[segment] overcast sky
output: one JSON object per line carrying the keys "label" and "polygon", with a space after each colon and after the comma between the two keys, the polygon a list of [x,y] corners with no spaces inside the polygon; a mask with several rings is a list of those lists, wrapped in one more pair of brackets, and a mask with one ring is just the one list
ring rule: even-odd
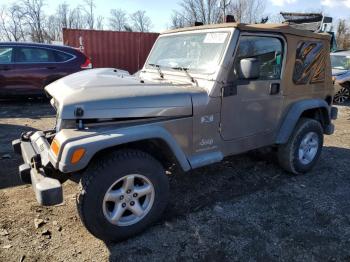
{"label": "overcast sky", "polygon": [[[120,8],[130,13],[140,10],[145,10],[147,14],[151,19],[153,24],[152,31],[158,32],[168,29],[170,18],[173,10],[178,9],[180,0],[101,0],[96,0],[96,14],[105,17],[104,23],[108,23],[109,10],[115,8]],[[265,12],[268,15],[275,15],[282,11],[295,11],[299,12],[308,11],[323,11],[328,15],[333,16],[335,19],[342,18],[350,19],[350,0],[266,0],[267,2]],[[47,5],[45,6],[48,14],[51,10],[55,10],[58,4],[64,2],[64,0],[59,0],[53,1],[46,0]],[[71,0],[66,1],[72,8],[79,4],[83,3],[83,0]],[[16,1],[14,0],[0,0],[0,5]]]}

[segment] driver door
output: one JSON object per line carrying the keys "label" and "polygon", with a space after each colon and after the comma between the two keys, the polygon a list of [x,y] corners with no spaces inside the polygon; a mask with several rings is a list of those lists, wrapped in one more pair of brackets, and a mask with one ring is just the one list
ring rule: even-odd
{"label": "driver door", "polygon": [[[277,36],[263,35],[249,35],[240,35],[238,46],[229,78],[223,92],[221,114],[221,136],[225,141],[248,138],[255,136],[274,132],[279,122],[283,99],[281,84],[282,67],[285,47],[283,39]],[[244,79],[239,72],[242,59],[254,59],[259,62],[259,73],[257,77],[253,79]]]}

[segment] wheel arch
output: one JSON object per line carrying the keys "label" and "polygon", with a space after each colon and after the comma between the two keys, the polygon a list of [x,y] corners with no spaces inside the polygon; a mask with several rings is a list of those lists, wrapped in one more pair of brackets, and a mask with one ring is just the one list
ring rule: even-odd
{"label": "wheel arch", "polygon": [[330,111],[329,113],[330,108],[329,104],[325,100],[319,99],[309,99],[301,101],[295,103],[289,108],[288,112],[283,120],[277,135],[275,143],[278,144],[283,144],[287,142],[295,127],[300,118],[304,117],[314,119],[319,121],[324,129],[325,130],[330,126],[331,122]]}
{"label": "wheel arch", "polygon": [[[115,132],[106,133],[69,142],[64,146],[58,166],[59,170],[64,173],[69,173],[79,171],[87,167],[90,162],[97,157],[101,156],[107,151],[123,149],[127,148],[132,149],[137,149],[150,154],[162,163],[166,168],[173,160],[183,171],[187,171],[191,169],[189,162],[185,153],[175,139],[162,127],[155,126],[153,127],[136,127],[128,128]],[[76,164],[71,164],[69,160],[70,160],[73,153],[78,148],[85,148],[85,153],[81,160]]]}
{"label": "wheel arch", "polygon": [[95,155],[91,158],[90,162],[94,161],[94,159],[101,157],[106,154],[112,151],[132,149],[135,150],[139,150],[148,154],[152,156],[162,164],[165,169],[169,168],[174,164],[184,170],[185,167],[181,164],[176,156],[170,147],[167,142],[160,138],[148,138],[150,139],[138,140],[126,143],[120,144],[103,149],[95,153]]}

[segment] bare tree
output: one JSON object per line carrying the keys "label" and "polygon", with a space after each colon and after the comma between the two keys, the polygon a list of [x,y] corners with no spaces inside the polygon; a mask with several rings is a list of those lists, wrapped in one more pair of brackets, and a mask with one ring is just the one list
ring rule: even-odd
{"label": "bare tree", "polygon": [[350,49],[350,24],[344,19],[340,19],[338,22],[336,36],[337,44],[339,49]]}
{"label": "bare tree", "polygon": [[127,26],[127,14],[124,10],[120,9],[111,9],[110,12],[109,24],[111,28],[112,29],[118,31],[123,31],[125,30],[125,26]]}
{"label": "bare tree", "polygon": [[127,25],[125,25],[124,28],[125,31],[128,32],[133,32],[133,30],[131,26]]}
{"label": "bare tree", "polygon": [[60,21],[59,17],[54,15],[50,15],[47,19],[47,23],[48,25],[46,30],[47,42],[56,41],[62,40],[62,28],[63,28],[61,24],[62,21]]}
{"label": "bare tree", "polygon": [[5,6],[2,6],[0,10],[0,40],[5,41],[12,41],[11,36],[7,28],[7,21],[6,10]]}
{"label": "bare tree", "polygon": [[220,0],[220,7],[222,11],[222,20],[223,22],[227,13],[228,8],[230,7],[231,1],[232,0]]}
{"label": "bare tree", "polygon": [[79,6],[75,8],[71,10],[70,10],[68,19],[68,23],[67,28],[79,29],[83,29],[85,27],[84,16],[80,7]]}
{"label": "bare tree", "polygon": [[100,16],[98,16],[96,22],[96,29],[99,30],[103,30],[104,25],[103,23],[104,17]]}
{"label": "bare tree", "polygon": [[237,22],[252,23],[256,23],[262,21],[266,0],[183,0],[180,4],[181,9],[179,11],[175,11],[171,19],[171,26],[174,28],[192,25],[196,22],[201,22],[205,24],[210,24],[222,22],[226,14],[233,14]]}
{"label": "bare tree", "polygon": [[83,10],[85,11],[86,15],[86,22],[88,26],[89,29],[94,29],[95,20],[94,11],[95,5],[95,1],[93,0],[84,0],[86,6],[84,6]]}
{"label": "bare tree", "polygon": [[66,2],[63,3],[58,5],[58,7],[56,11],[56,16],[59,21],[60,26],[63,28],[68,28],[69,19],[69,15],[70,11],[69,6]]}
{"label": "bare tree", "polygon": [[258,23],[262,20],[265,8],[265,4],[266,4],[265,0],[234,0],[236,1],[232,1],[230,7],[229,5],[229,10],[234,16],[237,22],[246,23]]}
{"label": "bare tree", "polygon": [[147,16],[145,11],[144,11],[138,10],[140,11],[137,11],[131,15],[130,14],[130,19],[132,22],[133,29],[134,31],[143,32],[148,32],[151,28],[152,24],[150,18]]}
{"label": "bare tree", "polygon": [[186,26],[187,24],[185,17],[181,14],[177,12],[173,12],[175,13],[171,16],[171,28],[175,29],[178,28],[182,28]]}
{"label": "bare tree", "polygon": [[45,36],[46,34],[45,29],[45,25],[44,25],[46,20],[45,17],[43,10],[44,4],[44,0],[22,0],[21,4],[21,8],[23,11],[23,16],[26,22],[30,28],[31,33],[30,31],[31,40],[36,42],[40,42],[41,43],[46,41]]}
{"label": "bare tree", "polygon": [[220,2],[217,0],[183,0],[180,4],[181,9],[179,11],[175,11],[172,17],[172,27],[180,27],[185,26],[192,25],[196,22],[202,22],[205,24],[210,24],[219,22],[220,18]]}
{"label": "bare tree", "polygon": [[25,40],[26,36],[25,25],[23,19],[24,14],[23,13],[20,6],[14,3],[6,10],[5,10],[4,6],[0,11],[0,26],[3,38],[5,38],[2,40],[14,41],[18,41]]}

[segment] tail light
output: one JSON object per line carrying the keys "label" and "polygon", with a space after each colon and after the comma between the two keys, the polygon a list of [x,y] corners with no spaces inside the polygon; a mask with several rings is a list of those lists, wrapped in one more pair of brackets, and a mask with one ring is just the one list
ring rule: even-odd
{"label": "tail light", "polygon": [[92,68],[92,64],[90,59],[86,57],[86,59],[84,63],[83,65],[82,63],[81,67],[80,65],[81,69],[91,69]]}

